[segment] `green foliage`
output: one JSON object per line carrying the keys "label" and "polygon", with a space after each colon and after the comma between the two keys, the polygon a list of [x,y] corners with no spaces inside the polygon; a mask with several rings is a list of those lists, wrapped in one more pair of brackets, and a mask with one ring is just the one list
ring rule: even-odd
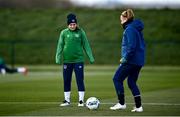
{"label": "green foliage", "polygon": [[[60,31],[66,27],[66,15],[71,12],[73,12],[77,14],[79,25],[85,29],[89,38],[94,41],[102,41],[106,40],[117,41],[122,35],[122,29],[120,25],[119,16],[122,11],[121,9],[111,10],[97,9],[99,10],[91,9],[86,9],[81,8],[77,9],[0,9],[1,14],[0,15],[0,23],[2,28],[0,30],[0,39],[17,40],[56,40]],[[179,14],[179,10],[171,10],[165,9],[163,10],[135,10],[135,17],[143,20],[145,25],[144,36],[146,40],[152,40],[156,39],[160,40],[171,39],[179,39],[180,35],[180,24],[178,19],[180,18]]]}
{"label": "green foliage", "polygon": [[[100,9],[74,8],[69,9],[0,9],[0,42],[3,40],[8,41],[29,41],[24,43],[24,47],[19,44],[15,46],[16,58],[16,63],[21,64],[54,64],[54,56],[56,48],[57,39],[61,30],[67,27],[66,22],[66,15],[72,12],[76,13],[78,20],[79,25],[86,31],[88,38],[93,48],[97,64],[117,64],[120,58],[120,47],[122,34],[123,30],[120,24],[119,16],[123,9],[116,9],[112,10]],[[152,45],[153,49],[158,49],[153,52],[157,54],[153,55],[153,61],[151,56],[147,54],[147,64],[159,64],[180,65],[180,63],[176,60],[172,62],[165,58],[179,58],[180,54],[166,54],[173,50],[173,48],[166,51],[167,53],[161,55],[165,56],[162,61],[158,61],[154,60],[156,58],[160,58],[159,53],[163,51],[163,45],[159,44],[159,47],[153,47],[156,43],[156,41],[178,41],[175,45],[176,49],[179,49],[180,25],[179,18],[180,20],[179,10],[172,10],[168,9],[158,10],[141,10],[135,9],[135,17],[142,19],[145,25],[144,34],[145,39],[147,42],[147,47]],[[4,47],[4,43],[0,43],[0,48],[0,53],[5,59],[9,64],[12,58],[11,49],[11,45],[6,43],[8,49]],[[34,49],[34,45],[26,44],[31,41],[35,43],[38,40],[37,46],[39,47],[38,52],[42,54],[37,53],[36,49]],[[146,49],[149,51],[146,53],[153,53],[151,49]],[[40,42],[48,41],[49,45]],[[33,56],[31,59],[27,60],[29,58]],[[23,61],[25,59],[28,61]],[[154,41],[153,43],[150,41]],[[23,49],[28,48],[30,49]]]}

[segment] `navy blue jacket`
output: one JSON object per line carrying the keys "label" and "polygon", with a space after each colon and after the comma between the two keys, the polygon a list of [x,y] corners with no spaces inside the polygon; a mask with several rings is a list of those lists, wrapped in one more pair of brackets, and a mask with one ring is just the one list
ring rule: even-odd
{"label": "navy blue jacket", "polygon": [[144,28],[144,27],[143,23],[139,20],[134,20],[125,25],[125,29],[123,33],[122,45],[121,50],[121,55],[123,59],[124,57],[127,61],[127,63],[136,65],[141,66],[143,66],[145,62],[145,44],[143,36],[142,31]]}

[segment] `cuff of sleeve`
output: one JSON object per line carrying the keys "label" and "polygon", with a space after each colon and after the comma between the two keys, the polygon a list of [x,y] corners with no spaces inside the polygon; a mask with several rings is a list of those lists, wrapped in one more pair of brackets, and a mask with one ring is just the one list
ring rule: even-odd
{"label": "cuff of sleeve", "polygon": [[61,64],[61,62],[60,61],[56,61],[56,64]]}
{"label": "cuff of sleeve", "polygon": [[90,60],[90,63],[93,64],[94,62],[94,60]]}

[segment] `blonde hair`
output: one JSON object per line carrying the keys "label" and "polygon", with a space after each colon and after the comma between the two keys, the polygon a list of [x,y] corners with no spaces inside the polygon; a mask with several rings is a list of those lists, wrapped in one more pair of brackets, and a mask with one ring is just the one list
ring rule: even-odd
{"label": "blonde hair", "polygon": [[129,20],[133,20],[134,18],[134,14],[132,9],[128,9],[124,11],[121,13],[122,16],[127,18]]}

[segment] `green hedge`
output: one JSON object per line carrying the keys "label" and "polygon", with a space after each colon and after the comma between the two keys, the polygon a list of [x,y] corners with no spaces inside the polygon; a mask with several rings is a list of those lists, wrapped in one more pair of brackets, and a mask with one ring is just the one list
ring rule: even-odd
{"label": "green hedge", "polygon": [[[18,64],[54,64],[54,59],[56,47],[56,43],[59,36],[60,31],[66,27],[66,15],[71,12],[73,12],[77,14],[79,24],[86,32],[93,49],[95,56],[96,60],[96,64],[117,64],[119,60],[120,54],[120,48],[122,33],[123,31],[119,20],[119,16],[122,11],[122,9],[109,10],[101,9],[73,8],[71,9],[0,9],[0,55],[4,57],[7,63],[11,63],[12,55],[13,57],[11,42],[16,40],[14,49],[15,53],[15,62]],[[141,10],[135,9],[135,17],[143,20],[145,25],[144,34],[145,39],[147,43],[147,64],[152,65],[180,65],[178,58],[180,58],[180,53],[175,50],[180,50],[180,43],[179,39],[180,35],[180,23],[178,19],[180,19],[179,10],[171,10],[167,9],[159,10]]]}

